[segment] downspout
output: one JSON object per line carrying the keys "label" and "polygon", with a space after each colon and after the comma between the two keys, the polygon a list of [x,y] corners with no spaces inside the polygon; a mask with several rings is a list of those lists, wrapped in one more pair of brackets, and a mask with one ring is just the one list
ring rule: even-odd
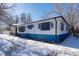
{"label": "downspout", "polygon": [[[55,17],[55,33],[56,39],[58,39],[57,35],[57,21]],[[58,43],[58,40],[57,41],[54,43]]]}

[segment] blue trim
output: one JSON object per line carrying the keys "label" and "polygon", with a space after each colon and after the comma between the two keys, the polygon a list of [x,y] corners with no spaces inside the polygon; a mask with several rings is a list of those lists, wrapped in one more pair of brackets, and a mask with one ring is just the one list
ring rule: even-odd
{"label": "blue trim", "polygon": [[68,33],[65,34],[57,35],[57,40],[58,38],[57,43],[60,43],[66,39],[70,34]]}
{"label": "blue trim", "polygon": [[70,35],[68,33],[60,35],[51,35],[39,34],[27,34],[21,33],[17,33],[17,36],[24,38],[26,38],[39,41],[51,42],[52,44],[52,42],[56,43],[60,43],[61,42]]}

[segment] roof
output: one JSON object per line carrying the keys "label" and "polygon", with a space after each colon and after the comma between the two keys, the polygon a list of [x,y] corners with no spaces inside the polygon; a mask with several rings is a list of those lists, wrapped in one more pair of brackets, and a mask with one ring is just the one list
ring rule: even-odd
{"label": "roof", "polygon": [[28,23],[27,24],[33,23],[37,22],[46,21],[50,19],[54,19],[62,17],[63,16],[56,16],[58,17],[53,17],[41,20],[35,21]]}
{"label": "roof", "polygon": [[56,17],[52,17],[47,19],[36,21],[34,21],[26,24],[36,23],[37,22],[46,21],[50,19],[54,19],[59,18],[61,17],[67,24],[69,26],[68,22],[67,22],[63,16],[58,16]]}

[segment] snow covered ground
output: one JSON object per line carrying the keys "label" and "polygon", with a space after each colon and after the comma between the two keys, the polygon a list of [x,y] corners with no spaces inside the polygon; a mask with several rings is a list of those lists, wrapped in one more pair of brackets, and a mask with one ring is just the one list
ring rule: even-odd
{"label": "snow covered ground", "polygon": [[27,39],[23,39],[18,37],[14,37],[9,35],[4,34],[0,34],[0,56],[4,56],[2,55],[7,56],[79,56],[79,49],[75,49],[78,48],[79,48],[78,44],[79,46],[78,40],[79,42],[78,38],[79,40],[79,38],[71,37],[67,38],[64,42],[59,45],[46,43],[42,42],[35,41]]}
{"label": "snow covered ground", "polygon": [[63,43],[60,44],[60,45],[68,47],[75,48],[79,49],[79,37],[73,37],[72,36],[68,37],[65,41],[64,39]]}

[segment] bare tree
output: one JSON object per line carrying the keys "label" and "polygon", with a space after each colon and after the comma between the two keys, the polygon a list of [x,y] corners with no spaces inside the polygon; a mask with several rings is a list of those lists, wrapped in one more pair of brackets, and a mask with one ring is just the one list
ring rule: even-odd
{"label": "bare tree", "polygon": [[17,15],[16,14],[14,23],[17,24],[19,21],[19,16]]}
{"label": "bare tree", "polygon": [[[76,16],[78,16],[78,14],[77,14],[77,10],[79,10],[78,8],[79,8],[79,5],[78,4],[55,4],[55,8],[54,9],[55,9],[55,11],[60,15],[63,16],[66,19],[70,26],[70,32],[72,35],[75,35],[76,33],[75,25],[76,25],[77,19]],[[65,7],[63,5],[65,5]],[[66,7],[66,8],[65,8]]]}
{"label": "bare tree", "polygon": [[10,10],[15,6],[13,5],[9,6],[9,5],[4,3],[0,3],[0,20],[1,20],[6,23],[6,24],[11,25],[9,21],[12,19],[8,19],[13,17],[9,16],[12,14],[9,13],[12,13],[8,11]]}
{"label": "bare tree", "polygon": [[[75,26],[77,22],[77,17],[79,17],[79,4],[59,4],[59,3],[52,4],[53,5],[52,11],[49,10],[48,12],[47,15],[44,15],[47,18],[48,17],[49,18],[49,15],[54,14],[54,13],[58,15],[63,16],[65,18],[70,26],[70,32],[72,35],[75,35],[75,32],[76,32]],[[47,16],[48,15],[48,16]]]}
{"label": "bare tree", "polygon": [[24,24],[30,23],[31,21],[31,14],[29,13],[30,14],[22,13],[20,17],[21,22]]}
{"label": "bare tree", "polygon": [[8,17],[5,22],[8,24],[8,30],[11,30],[12,23],[13,25],[16,21],[17,20],[13,18],[15,17],[11,15],[10,16],[6,16]]}
{"label": "bare tree", "polygon": [[27,23],[33,22],[32,21],[31,14],[29,14],[31,13],[27,14]]}
{"label": "bare tree", "polygon": [[20,19],[23,24],[26,24],[27,23],[26,14],[27,13],[23,13],[20,15]]}

